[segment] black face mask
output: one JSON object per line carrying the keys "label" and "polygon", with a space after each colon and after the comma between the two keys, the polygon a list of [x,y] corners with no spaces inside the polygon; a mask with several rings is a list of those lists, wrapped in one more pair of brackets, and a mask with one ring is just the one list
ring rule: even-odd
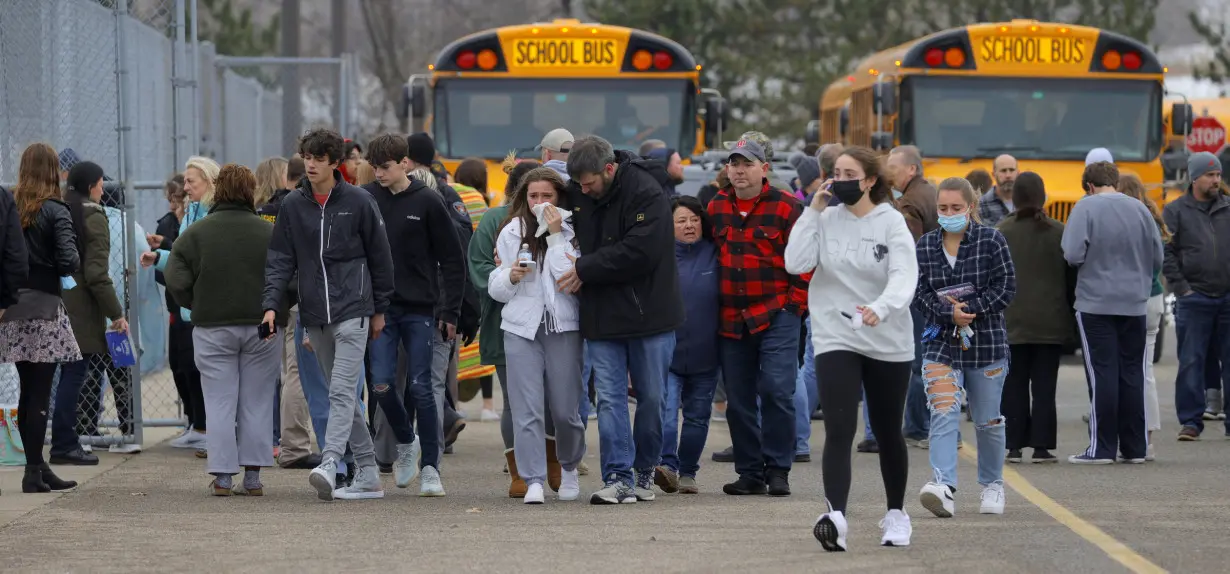
{"label": "black face mask", "polygon": [[859,180],[839,180],[832,182],[830,189],[839,201],[847,205],[853,205],[861,199],[864,193],[859,185]]}

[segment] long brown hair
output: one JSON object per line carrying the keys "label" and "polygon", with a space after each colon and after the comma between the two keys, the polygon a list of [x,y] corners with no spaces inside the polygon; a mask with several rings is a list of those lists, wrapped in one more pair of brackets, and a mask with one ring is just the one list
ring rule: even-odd
{"label": "long brown hair", "polygon": [[1163,242],[1169,242],[1172,236],[1165,224],[1160,210],[1154,201],[1148,197],[1147,192],[1142,180],[1134,174],[1126,173],[1120,173],[1117,189],[1123,194],[1137,199],[1143,203],[1149,211],[1159,228]]}
{"label": "long brown hair", "polygon": [[502,162],[502,169],[508,176],[505,186],[504,193],[504,204],[511,205],[518,189],[520,189],[519,184],[524,175],[535,168],[542,166],[541,162],[534,160],[518,160],[515,151],[509,153]]}
{"label": "long brown hair", "polygon": [[555,190],[557,195],[555,206],[561,210],[567,210],[565,191],[566,185],[561,176],[550,168],[540,166],[529,170],[521,179],[514,193],[507,219],[501,226],[501,230],[515,219],[519,219],[521,226],[521,238],[519,243],[529,245],[529,249],[535,260],[541,263],[547,249],[547,235],[540,237],[534,237],[537,230],[537,219],[533,214],[528,202],[528,188],[531,183],[540,182],[546,182],[551,184]]}
{"label": "long brown hair", "polygon": [[44,202],[49,199],[59,199],[61,195],[59,180],[59,162],[57,153],[50,145],[43,143],[34,143],[27,147],[20,158],[18,182],[14,190],[14,199],[19,211],[21,226],[24,230],[34,225]]}
{"label": "long brown hair", "polygon": [[1018,174],[1017,179],[1012,182],[1011,196],[1017,221],[1029,218],[1033,219],[1038,227],[1043,228],[1049,225],[1046,221],[1048,217],[1044,210],[1046,199],[1044,180],[1036,173],[1029,170]]}

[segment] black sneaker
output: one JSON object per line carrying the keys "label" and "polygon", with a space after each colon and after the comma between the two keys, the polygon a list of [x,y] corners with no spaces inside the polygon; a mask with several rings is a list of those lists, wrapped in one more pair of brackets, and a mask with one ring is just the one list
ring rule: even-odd
{"label": "black sneaker", "polygon": [[857,446],[857,451],[861,453],[878,453],[879,451],[878,442],[871,440],[862,440]]}
{"label": "black sneaker", "polygon": [[738,480],[723,486],[723,492],[729,495],[737,496],[750,495],[765,495],[768,491],[767,486],[764,482],[744,477],[740,477]]}
{"label": "black sneaker", "polygon": [[730,463],[734,462],[733,446],[720,451],[714,451],[711,457],[714,462]]}
{"label": "black sneaker", "polygon": [[98,465],[99,461],[98,457],[92,454],[84,452],[84,450],[79,447],[64,454],[52,454],[49,460],[50,464],[61,465],[89,466]]}
{"label": "black sneaker", "polygon": [[1023,455],[1021,449],[1013,449],[1008,451],[1006,458],[1006,462],[1011,463],[1018,464],[1022,462]]}
{"label": "black sneaker", "polygon": [[771,496],[788,496],[791,494],[788,479],[788,471],[782,470],[768,470],[766,474],[767,482],[767,493]]}
{"label": "black sneaker", "polygon": [[818,409],[812,413],[811,412],[810,419],[813,421],[823,421],[824,417],[822,409]]}
{"label": "black sneaker", "polygon": [[379,473],[384,475],[393,474],[393,465],[384,463],[378,463]]}
{"label": "black sneaker", "polygon": [[1032,457],[1031,462],[1036,464],[1045,463],[1058,463],[1058,458],[1048,450],[1035,448]]}
{"label": "black sneaker", "polygon": [[796,453],[794,458],[794,462],[799,463],[809,463],[812,459],[810,453]]}

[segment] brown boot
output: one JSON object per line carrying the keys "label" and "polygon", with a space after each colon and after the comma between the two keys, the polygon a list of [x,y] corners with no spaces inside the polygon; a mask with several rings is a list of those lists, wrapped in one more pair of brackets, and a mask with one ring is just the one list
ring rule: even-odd
{"label": "brown boot", "polygon": [[505,452],[509,475],[511,479],[511,483],[509,489],[509,498],[524,498],[528,488],[527,484],[523,480],[518,473],[513,449],[507,449]]}
{"label": "brown boot", "polygon": [[558,492],[561,484],[562,472],[562,468],[557,456],[556,447],[556,439],[548,437],[546,441],[547,467],[547,479],[549,487],[554,491]]}

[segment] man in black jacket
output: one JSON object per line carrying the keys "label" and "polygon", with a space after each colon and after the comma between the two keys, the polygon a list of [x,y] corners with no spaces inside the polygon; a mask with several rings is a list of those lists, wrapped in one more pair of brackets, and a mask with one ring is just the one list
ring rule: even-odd
{"label": "man in black jacket", "polygon": [[[588,341],[589,355],[595,374],[604,487],[591,496],[592,504],[613,504],[653,500],[654,470],[660,459],[662,438],[661,420],[663,391],[674,346],[674,330],[684,321],[673,248],[674,238],[668,198],[647,168],[644,160],[623,151],[615,152],[606,140],[593,136],[579,139],[573,145],[568,159],[569,197],[580,253],[573,270],[559,279],[560,290],[579,291],[581,332]],[[638,400],[634,428],[630,429],[627,407],[629,374]]]}
{"label": "man in black jacket", "polygon": [[17,208],[13,197],[7,189],[0,188],[0,318],[4,313],[5,309],[17,303],[18,299],[17,295],[18,289],[27,279],[29,268],[28,255]]}
{"label": "man in black jacket", "polygon": [[[330,411],[321,463],[308,478],[322,500],[376,498],[383,497],[370,434],[353,388],[362,370],[367,338],[379,337],[394,288],[394,269],[383,221],[372,195],[344,181],[337,168],[343,157],[343,139],[335,132],[321,129],[310,132],[301,139],[299,152],[305,162],[308,184],[283,198],[268,251],[263,302],[265,313],[263,324],[273,331],[275,310],[281,308],[293,276],[298,273],[300,320],[309,334],[317,359],[329,382]],[[349,442],[359,468],[351,485],[336,489],[336,470]]]}
{"label": "man in black jacket", "polygon": [[[439,475],[440,428],[432,385],[433,345],[437,330],[455,330],[461,306],[461,290],[443,289],[447,285],[463,285],[466,279],[466,267],[461,246],[452,220],[441,196],[423,182],[407,177],[407,141],[399,136],[388,134],[376,138],[369,143],[368,161],[374,167],[377,181],[363,187],[373,195],[385,221],[393,257],[394,291],[383,335],[371,344],[370,355],[374,400],[378,402],[397,441],[397,458],[393,465],[396,484],[404,489],[419,471],[419,456],[422,455],[421,496],[439,496],[444,494]],[[405,352],[406,360],[405,392],[398,392],[397,370],[399,349]],[[415,411],[422,443],[416,443],[406,404]],[[435,312],[440,292],[446,294],[443,308]]]}

